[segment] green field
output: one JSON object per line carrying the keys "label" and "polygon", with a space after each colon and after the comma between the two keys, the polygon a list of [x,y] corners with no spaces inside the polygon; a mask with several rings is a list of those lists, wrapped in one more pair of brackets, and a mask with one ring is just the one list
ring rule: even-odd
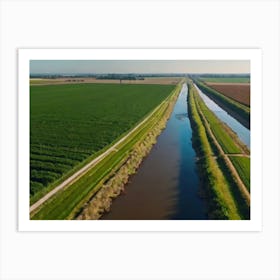
{"label": "green field", "polygon": [[234,165],[239,174],[249,192],[250,190],[250,158],[245,157],[241,157],[231,156],[230,159]]}
{"label": "green field", "polygon": [[171,85],[95,84],[73,84],[67,85],[30,86],[30,189],[31,203],[36,201],[48,191],[87,162],[99,154],[138,123],[162,101],[167,97],[175,87]]}
{"label": "green field", "polygon": [[248,77],[201,77],[200,79],[204,81],[204,82],[215,83],[250,83],[250,78]]}
{"label": "green field", "polygon": [[[91,169],[79,179],[67,188],[58,192],[55,196],[50,199],[37,211],[32,215],[32,219],[47,219],[51,220],[56,219],[73,219],[83,205],[97,192],[106,180],[125,162],[127,157],[135,144],[145,137],[162,118],[166,110],[169,106],[169,102],[162,102],[161,106],[136,130],[124,141],[117,146],[116,150],[108,155],[93,168]],[[178,93],[179,87],[178,90],[173,92],[170,98],[174,96]]]}

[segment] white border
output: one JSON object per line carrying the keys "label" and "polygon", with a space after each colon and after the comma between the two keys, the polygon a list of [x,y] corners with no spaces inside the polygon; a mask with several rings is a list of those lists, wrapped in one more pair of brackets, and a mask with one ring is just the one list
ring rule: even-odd
{"label": "white border", "polygon": [[[262,80],[261,49],[20,49],[18,52],[18,94],[19,102],[18,125],[18,168],[19,172],[18,177],[18,230],[21,231],[261,231],[262,227],[262,115]],[[29,60],[250,60],[251,70],[251,187],[251,220],[245,221],[188,221],[169,221],[107,221],[103,220],[93,221],[38,221],[29,219]]]}

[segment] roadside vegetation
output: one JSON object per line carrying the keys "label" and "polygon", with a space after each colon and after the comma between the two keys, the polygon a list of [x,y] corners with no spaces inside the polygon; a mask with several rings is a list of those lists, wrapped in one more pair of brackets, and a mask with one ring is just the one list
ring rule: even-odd
{"label": "roadside vegetation", "polygon": [[169,85],[140,85],[106,84],[73,84],[69,85],[30,86],[30,203],[32,204],[87,163],[106,150],[144,118],[171,93],[175,86]]}
{"label": "roadside vegetation", "polygon": [[192,82],[188,83],[189,92],[188,97],[189,115],[193,131],[193,140],[194,146],[198,155],[198,165],[201,177],[201,182],[208,202],[210,219],[250,219],[250,198],[247,193],[239,176],[231,162],[226,154],[242,154],[247,155],[249,151],[238,141],[237,137],[231,137],[235,134],[229,131],[230,129],[220,122],[217,118],[207,107],[199,95]]}
{"label": "roadside vegetation", "polygon": [[[108,208],[108,199],[118,194],[125,183],[129,175],[133,173],[143,158],[147,154],[148,150],[143,147],[147,146],[147,142],[154,143],[156,139],[151,136],[156,135],[164,126],[159,126],[163,117],[165,118],[178,94],[180,89],[180,86],[172,91],[172,87],[167,87],[169,91],[166,97],[145,122],[124,141],[117,146],[115,152],[111,153],[103,159],[94,167],[72,184],[56,194],[31,214],[31,219],[75,219],[79,214],[89,216],[95,219],[94,215],[85,214],[88,208],[87,205],[91,205],[90,209],[95,209],[93,211],[102,212]],[[98,197],[98,206],[92,207],[92,200],[96,201]],[[141,101],[141,95],[137,98]],[[154,95],[149,95],[151,99]]]}
{"label": "roadside vegetation", "polygon": [[224,95],[202,82],[198,80],[195,80],[196,85],[208,96],[235,118],[241,122],[242,124],[248,128],[250,128],[250,108]]}

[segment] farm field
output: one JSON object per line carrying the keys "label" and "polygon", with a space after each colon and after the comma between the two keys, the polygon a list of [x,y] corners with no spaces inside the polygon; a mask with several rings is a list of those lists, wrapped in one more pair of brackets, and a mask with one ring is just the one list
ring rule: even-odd
{"label": "farm field", "polygon": [[249,129],[250,127],[250,107],[243,104],[219,92],[213,88],[206,84],[197,80],[195,82],[198,87],[207,95],[221,107],[246,127]]}
{"label": "farm field", "polygon": [[[35,85],[39,86],[42,85],[63,84],[78,84],[76,83],[85,84],[89,83],[100,84],[120,84],[120,80],[118,79],[102,79],[90,78],[84,77],[86,78],[59,78],[51,79],[47,78],[37,79],[30,79],[30,85]],[[183,78],[177,77],[158,77],[150,78],[152,77],[148,77],[143,80],[123,80],[122,79],[121,84],[149,84],[170,85],[175,85]]]}
{"label": "farm field", "polygon": [[95,84],[72,84],[70,85],[30,86],[30,93],[30,202],[33,203],[86,163],[93,159],[133,127],[170,94],[175,87],[171,85],[137,85]]}
{"label": "farm field", "polygon": [[250,78],[246,77],[201,77],[200,79],[205,82],[208,83],[250,83]]}
{"label": "farm field", "polygon": [[250,106],[250,84],[244,83],[217,83],[207,82],[207,85],[221,93],[230,98],[244,105],[249,106]]}
{"label": "farm field", "polygon": [[[32,215],[32,219],[70,219],[75,218],[75,216],[85,203],[102,188],[104,182],[122,166],[126,161],[133,147],[157,125],[162,118],[170,104],[169,102],[163,101],[152,113],[145,122],[141,123],[140,127],[133,131],[133,133],[121,143],[117,144],[115,151],[110,153],[82,176],[68,187],[58,192],[36,211]],[[168,98],[175,98],[178,91],[177,87],[177,91],[172,91]]]}
{"label": "farm field", "polygon": [[[216,116],[209,110],[199,95],[192,83],[189,83],[189,101],[190,115],[194,132],[194,144],[200,159],[198,163],[200,167],[201,179],[207,186],[210,205],[210,214],[213,218],[236,219],[248,219],[250,211],[250,198],[248,180],[250,173],[250,168],[248,154],[248,150],[242,148],[242,145],[237,138],[232,136],[230,129],[220,122]],[[235,157],[230,155],[235,153]],[[230,163],[232,159],[234,164]]]}

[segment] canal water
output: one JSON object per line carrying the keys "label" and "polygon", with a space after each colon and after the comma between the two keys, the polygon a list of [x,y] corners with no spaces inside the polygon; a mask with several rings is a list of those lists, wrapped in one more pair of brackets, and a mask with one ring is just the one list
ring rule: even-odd
{"label": "canal water", "polygon": [[230,115],[212,100],[205,94],[195,85],[196,88],[205,103],[211,111],[213,111],[216,116],[230,127],[238,136],[241,141],[250,149],[250,130],[237,121],[237,120]]}
{"label": "canal water", "polygon": [[142,162],[136,174],[131,177],[129,182],[125,188],[125,193],[116,198],[113,202],[110,212],[104,215],[101,219],[112,220],[160,220],[164,219],[177,220],[200,220],[207,219],[205,201],[198,195],[199,189],[199,179],[196,167],[196,155],[192,145],[192,131],[188,117],[187,98],[188,90],[185,84],[180,93],[170,118],[165,129],[158,138],[156,143],[147,157]]}

